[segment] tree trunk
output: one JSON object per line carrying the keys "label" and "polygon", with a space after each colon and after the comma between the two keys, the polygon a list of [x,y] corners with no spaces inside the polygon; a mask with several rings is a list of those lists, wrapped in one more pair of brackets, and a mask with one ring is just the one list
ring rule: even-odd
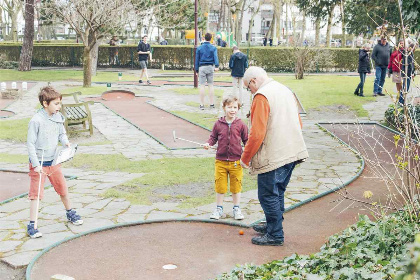
{"label": "tree trunk", "polygon": [[34,30],[34,0],[26,0],[25,9],[25,30],[22,48],[20,56],[19,71],[31,71],[31,64],[33,48]]}
{"label": "tree trunk", "polygon": [[320,18],[316,18],[315,25],[315,32],[316,30],[315,37],[315,46],[318,47],[319,47],[320,37],[320,20],[321,22]]}
{"label": "tree trunk", "polygon": [[283,27],[282,17],[283,11],[283,5],[284,5],[283,1],[279,1],[278,3],[277,20],[278,23],[277,28],[277,32],[279,39],[283,39],[282,29]]}
{"label": "tree trunk", "polygon": [[300,45],[303,46],[304,44],[305,37],[306,23],[306,10],[303,11],[302,20],[303,20],[302,25],[302,29],[300,41]]}
{"label": "tree trunk", "polygon": [[330,47],[331,45],[331,33],[332,23],[333,13],[335,6],[332,6],[329,12],[328,17],[327,29],[326,38],[326,47]]}
{"label": "tree trunk", "polygon": [[289,24],[288,17],[288,6],[289,6],[287,2],[286,3],[286,8],[285,6],[286,11],[285,20],[286,23],[285,30],[286,46],[289,46],[289,26],[288,22]]}
{"label": "tree trunk", "polygon": [[92,72],[91,71],[91,63],[90,48],[87,46],[84,47],[83,56],[83,87],[91,87]]}
{"label": "tree trunk", "polygon": [[97,74],[98,56],[100,41],[98,40],[95,44],[90,53],[91,59],[91,74],[92,76],[96,76]]}
{"label": "tree trunk", "polygon": [[342,48],[346,47],[346,37],[345,22],[344,9],[344,5],[343,0],[341,0],[340,7],[341,14],[342,28],[342,39],[341,46]]}
{"label": "tree trunk", "polygon": [[240,16],[238,23],[238,39],[237,37],[238,46],[242,41],[242,28],[244,12],[245,10],[246,0],[243,0],[241,9]]}
{"label": "tree trunk", "polygon": [[13,41],[17,41],[18,40],[17,27],[17,17],[18,13],[17,12],[13,12],[10,16],[11,20],[11,34],[8,35],[11,36],[11,37]]}

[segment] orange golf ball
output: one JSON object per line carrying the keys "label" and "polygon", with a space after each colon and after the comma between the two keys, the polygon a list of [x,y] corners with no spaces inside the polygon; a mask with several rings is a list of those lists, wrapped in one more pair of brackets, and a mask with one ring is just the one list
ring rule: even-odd
{"label": "orange golf ball", "polygon": [[244,231],[242,230],[240,230],[239,233],[239,235],[244,235]]}

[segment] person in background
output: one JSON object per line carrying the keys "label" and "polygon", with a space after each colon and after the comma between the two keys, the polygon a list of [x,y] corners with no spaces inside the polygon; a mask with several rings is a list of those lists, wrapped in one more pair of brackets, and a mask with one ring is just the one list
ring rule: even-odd
{"label": "person in background", "polygon": [[371,58],[375,63],[375,79],[374,83],[373,96],[384,96],[383,91],[383,84],[384,86],[388,66],[390,58],[390,49],[389,45],[385,36],[382,36],[378,43],[373,49]]}
{"label": "person in background", "polygon": [[209,88],[209,94],[210,108],[213,109],[215,108],[214,103],[214,92],[213,81],[214,71],[218,71],[219,63],[217,51],[217,48],[210,43],[212,36],[210,33],[205,33],[205,41],[202,45],[197,48],[196,52],[196,56],[194,68],[196,72],[198,72],[200,88],[200,102],[199,109],[204,110],[205,87],[206,81]]}
{"label": "person in background", "polygon": [[239,101],[242,105],[243,103],[243,83],[242,79],[244,75],[245,71],[248,67],[248,56],[241,52],[237,46],[235,46],[231,49],[233,50],[233,54],[231,55],[229,63],[229,67],[232,71],[231,72],[233,88],[233,95],[238,96]]}
{"label": "person in background", "polygon": [[147,37],[146,35],[142,37],[142,41],[140,41],[138,45],[137,50],[139,57],[139,61],[140,67],[142,71],[140,77],[139,83],[143,85],[143,80],[142,82],[143,75],[145,75],[147,80],[147,84],[150,85],[151,83],[148,76],[148,70],[147,72],[148,63],[148,59],[150,56],[150,61],[153,61],[152,56],[150,44],[147,43]]}
{"label": "person in background", "polygon": [[402,84],[401,69],[402,56],[404,49],[404,41],[400,40],[398,45],[394,47],[394,50],[391,55],[388,67],[388,77],[392,77],[392,82],[396,84],[397,92],[400,94],[402,88]]}
{"label": "person in background", "polygon": [[360,78],[360,82],[354,92],[355,95],[359,96],[364,97],[363,91],[364,85],[366,78],[367,73],[371,72],[370,56],[369,58],[370,45],[366,43],[363,46],[359,51],[359,56],[358,71]]}

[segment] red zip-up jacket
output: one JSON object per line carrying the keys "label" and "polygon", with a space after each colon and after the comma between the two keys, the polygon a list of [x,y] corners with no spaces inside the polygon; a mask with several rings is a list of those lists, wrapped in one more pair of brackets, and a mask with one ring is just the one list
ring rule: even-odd
{"label": "red zip-up jacket", "polygon": [[224,161],[236,161],[241,158],[242,150],[241,142],[245,145],[248,140],[248,129],[241,119],[237,118],[231,123],[230,128],[224,117],[221,117],[214,125],[212,132],[208,141],[209,145],[212,146],[218,142],[217,152],[216,155],[216,159]]}
{"label": "red zip-up jacket", "polygon": [[390,57],[390,62],[388,68],[388,69],[392,69],[392,72],[401,72],[401,68],[402,54],[400,50],[397,50],[393,52]]}

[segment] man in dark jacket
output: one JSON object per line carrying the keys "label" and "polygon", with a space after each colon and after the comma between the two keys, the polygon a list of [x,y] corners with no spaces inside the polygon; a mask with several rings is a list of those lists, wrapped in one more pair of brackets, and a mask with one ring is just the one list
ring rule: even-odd
{"label": "man in dark jacket", "polygon": [[233,79],[232,84],[233,82],[233,95],[237,96],[239,90],[239,98],[238,98],[241,104],[243,104],[243,78],[245,71],[248,67],[248,60],[247,55],[241,52],[237,46],[233,46],[233,53],[230,58],[229,64],[229,68],[232,70],[231,75]]}
{"label": "man in dark jacket", "polygon": [[375,63],[375,77],[373,95],[376,96],[378,95],[383,96],[386,95],[382,93],[386,75],[387,73],[388,64],[390,59],[390,48],[388,43],[386,37],[382,36],[380,41],[373,49],[372,54],[372,58]]}
{"label": "man in dark jacket", "polygon": [[210,43],[212,36],[210,33],[205,33],[205,41],[202,45],[197,48],[196,53],[194,69],[198,72],[200,88],[200,109],[204,110],[205,87],[206,81],[209,88],[209,92],[210,108],[215,108],[214,103],[214,98],[213,77],[214,71],[218,71],[219,63],[217,51],[217,48]]}
{"label": "man in dark jacket", "polygon": [[143,36],[141,41],[140,41],[138,45],[137,50],[139,57],[139,61],[140,67],[142,70],[140,77],[139,84],[143,84],[142,78],[145,73],[145,75],[147,80],[147,84],[150,85],[151,83],[148,76],[147,67],[147,62],[150,55],[150,61],[154,61],[152,59],[151,47],[147,42],[147,36]]}

